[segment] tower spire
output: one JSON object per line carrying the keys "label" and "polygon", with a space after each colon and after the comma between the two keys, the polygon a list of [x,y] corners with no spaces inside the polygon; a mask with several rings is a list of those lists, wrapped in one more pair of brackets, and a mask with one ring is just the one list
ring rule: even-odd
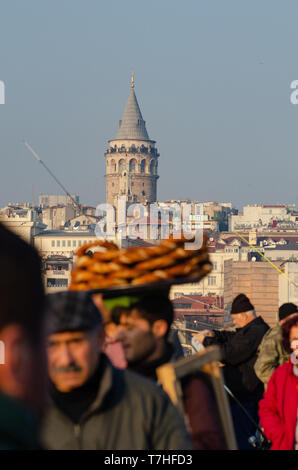
{"label": "tower spire", "polygon": [[131,88],[134,88],[134,73],[132,70],[131,83]]}

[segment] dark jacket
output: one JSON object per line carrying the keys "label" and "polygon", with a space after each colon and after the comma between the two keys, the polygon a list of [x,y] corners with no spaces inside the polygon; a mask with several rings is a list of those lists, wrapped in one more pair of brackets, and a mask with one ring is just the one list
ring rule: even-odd
{"label": "dark jacket", "polygon": [[25,408],[23,404],[12,398],[0,393],[0,450],[36,450],[40,448],[37,435],[38,428],[37,421],[29,411]]}
{"label": "dark jacket", "polygon": [[234,331],[214,331],[215,337],[205,337],[203,344],[205,347],[216,344],[220,347],[222,355],[223,371],[225,383],[238,399],[243,402],[258,402],[262,396],[263,392],[263,385],[256,375],[254,369],[254,365],[257,358],[257,351],[264,335],[269,328],[260,315],[245,326]]}
{"label": "dark jacket", "polygon": [[103,370],[96,398],[89,408],[82,416],[78,424],[74,424],[61,409],[52,404],[49,408],[45,418],[42,433],[42,440],[45,448],[59,450],[87,449],[92,450],[173,450],[192,449],[191,442],[182,418],[165,393],[152,382],[126,370],[118,370],[113,367],[107,357],[102,355]]}

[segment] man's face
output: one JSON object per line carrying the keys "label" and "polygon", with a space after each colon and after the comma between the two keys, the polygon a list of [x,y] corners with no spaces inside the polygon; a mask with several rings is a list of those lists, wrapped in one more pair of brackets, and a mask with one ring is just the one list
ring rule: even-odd
{"label": "man's face", "polygon": [[151,361],[154,356],[157,345],[157,340],[148,321],[139,316],[136,310],[132,310],[132,312],[128,315],[124,313],[120,316],[120,320],[116,339],[122,342],[124,353],[128,364],[145,362],[144,363]]}
{"label": "man's face", "polygon": [[66,332],[53,334],[48,337],[47,350],[49,374],[52,381],[57,389],[62,392],[68,392],[83,385],[94,373],[99,362],[99,357],[102,344],[102,331],[101,329],[94,332],[88,331]]}
{"label": "man's face", "polygon": [[238,328],[242,328],[243,327],[248,323],[248,319],[246,314],[244,313],[238,313],[236,314],[231,314],[233,321],[234,325]]}

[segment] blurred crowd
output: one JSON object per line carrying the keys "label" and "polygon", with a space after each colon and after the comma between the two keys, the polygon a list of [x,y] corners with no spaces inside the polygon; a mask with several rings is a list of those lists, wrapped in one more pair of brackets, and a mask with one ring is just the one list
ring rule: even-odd
{"label": "blurred crowd", "polygon": [[[174,313],[168,290],[162,289],[130,295],[105,296],[81,291],[67,291],[45,295],[42,279],[41,259],[33,247],[0,225],[0,299],[0,340],[4,350],[4,361],[0,365],[0,449],[89,450],[218,450],[230,449],[226,429],[215,406],[214,391],[201,373],[186,375],[181,383],[183,411],[173,402],[160,383],[157,371],[161,366],[181,360],[184,355],[177,333],[172,327]],[[287,450],[298,449],[298,313],[296,304],[288,303],[279,307],[277,324],[270,328],[258,313],[245,294],[240,294],[232,301],[231,312],[235,328],[217,331],[203,330],[193,336],[205,349],[215,346],[220,352],[220,372],[227,399],[227,414],[232,421],[236,448],[240,450],[270,449]]]}

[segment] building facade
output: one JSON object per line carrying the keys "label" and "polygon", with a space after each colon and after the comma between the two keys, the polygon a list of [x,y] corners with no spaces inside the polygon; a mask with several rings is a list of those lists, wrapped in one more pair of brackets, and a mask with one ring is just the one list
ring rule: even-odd
{"label": "building facade", "polygon": [[45,230],[34,237],[34,245],[43,259],[54,256],[62,256],[72,260],[76,250],[84,244],[93,242],[99,240],[94,232],[95,231],[83,230]]}
{"label": "building facade", "polygon": [[79,196],[77,195],[71,195],[71,197],[67,195],[40,194],[38,200],[39,206],[43,207],[64,206],[69,205],[73,205],[75,201],[78,205],[79,203]]}
{"label": "building facade", "polygon": [[248,296],[256,311],[271,327],[276,323],[278,317],[279,297],[279,272],[267,262],[240,262],[230,259],[225,261],[224,266],[224,301],[225,307],[229,310],[233,300],[238,294],[243,293]]}
{"label": "building facade", "polygon": [[25,240],[27,243],[32,244],[35,235],[43,230],[46,227],[42,223],[35,210],[30,208],[29,204],[21,206],[6,206],[0,210],[0,222],[4,224],[7,228]]}

